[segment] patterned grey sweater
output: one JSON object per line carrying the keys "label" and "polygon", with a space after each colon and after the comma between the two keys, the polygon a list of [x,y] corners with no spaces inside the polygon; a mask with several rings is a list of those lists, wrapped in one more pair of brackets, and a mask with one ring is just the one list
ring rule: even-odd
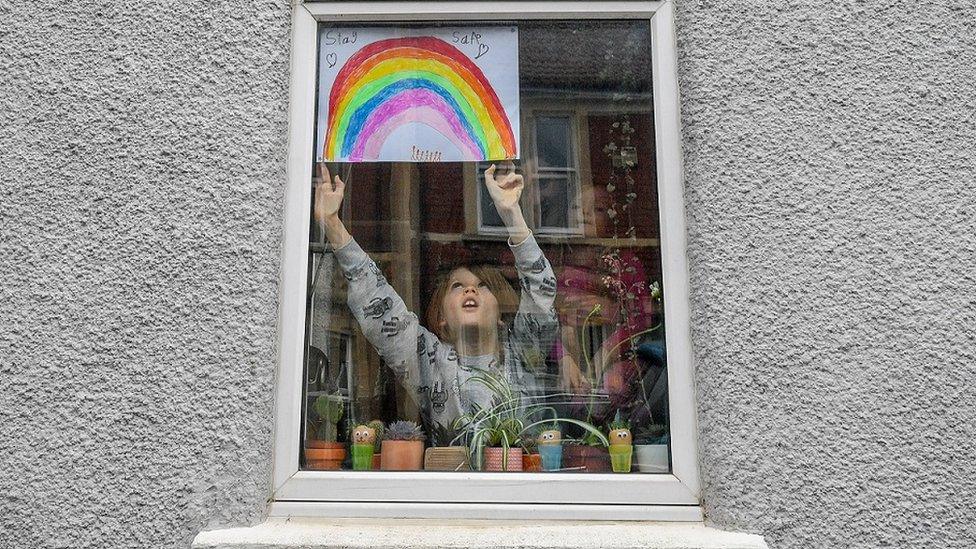
{"label": "patterned grey sweater", "polygon": [[541,394],[544,388],[537,372],[543,371],[546,354],[552,347],[558,332],[557,318],[553,305],[556,292],[556,280],[551,266],[532,235],[518,245],[512,246],[521,287],[519,306],[512,325],[501,333],[502,364],[493,356],[460,356],[454,347],[419,324],[417,316],[409,310],[377,266],[354,240],[334,251],[340,267],[349,282],[348,304],[367,338],[419,404],[428,424],[449,433],[456,418],[472,411],[472,405],[489,406],[493,395],[481,384],[467,381],[479,370],[488,370],[503,376],[526,397]]}

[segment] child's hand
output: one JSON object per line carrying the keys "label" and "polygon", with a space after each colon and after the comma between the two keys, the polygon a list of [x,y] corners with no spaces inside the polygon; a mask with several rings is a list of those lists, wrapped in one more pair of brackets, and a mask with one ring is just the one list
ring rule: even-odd
{"label": "child's hand", "polygon": [[519,200],[524,186],[524,181],[523,176],[511,171],[497,179],[495,177],[496,165],[492,164],[484,173],[485,177],[485,182],[490,196],[500,215],[504,216],[516,211],[520,212]]}
{"label": "child's hand", "polygon": [[321,181],[315,186],[314,211],[314,215],[316,219],[320,224],[324,224],[327,220],[337,216],[344,196],[344,183],[337,174],[334,179],[334,187],[330,177],[329,171],[324,161],[317,164]]}

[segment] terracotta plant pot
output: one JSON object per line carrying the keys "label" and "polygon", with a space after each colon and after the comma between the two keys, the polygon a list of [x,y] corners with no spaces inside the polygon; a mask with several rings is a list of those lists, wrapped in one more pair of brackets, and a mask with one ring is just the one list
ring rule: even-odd
{"label": "terracotta plant pot", "polygon": [[542,459],[540,454],[526,454],[523,458],[523,466],[525,471],[532,472],[542,472]]}
{"label": "terracotta plant pot", "polygon": [[507,462],[507,467],[503,467],[505,462],[504,457],[505,453],[504,448],[498,447],[490,447],[484,449],[484,471],[523,471],[523,452],[521,448],[509,448]]}
{"label": "terracotta plant pot", "polygon": [[310,439],[305,442],[306,448],[333,448],[336,443],[328,442],[323,440]]}
{"label": "terracotta plant pot", "polygon": [[379,453],[374,453],[372,457],[372,470],[380,470],[381,468],[381,454]]}
{"label": "terracotta plant pot", "polygon": [[563,447],[563,455],[562,464],[563,468],[573,470],[577,472],[606,472],[611,471],[610,457],[607,448],[600,446],[568,445]]}
{"label": "terracotta plant pot", "polygon": [[381,470],[408,471],[421,470],[423,465],[424,447],[424,442],[420,440],[383,440],[381,448]]}
{"label": "terracotta plant pot", "polygon": [[306,468],[314,470],[339,470],[346,457],[346,449],[344,443],[309,440],[306,444],[305,454],[306,460]]}

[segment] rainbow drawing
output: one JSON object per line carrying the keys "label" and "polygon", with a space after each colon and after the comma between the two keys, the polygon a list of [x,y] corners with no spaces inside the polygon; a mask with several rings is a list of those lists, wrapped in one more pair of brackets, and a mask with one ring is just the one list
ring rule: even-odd
{"label": "rainbow drawing", "polygon": [[478,65],[457,48],[446,41],[432,36],[380,39],[363,47],[350,56],[337,73],[328,98],[327,125],[322,152],[326,160],[363,161],[378,160],[381,149],[391,133],[405,125],[419,123],[432,129],[446,138],[459,150],[466,160],[499,160],[517,157],[518,145],[508,116],[495,90]]}

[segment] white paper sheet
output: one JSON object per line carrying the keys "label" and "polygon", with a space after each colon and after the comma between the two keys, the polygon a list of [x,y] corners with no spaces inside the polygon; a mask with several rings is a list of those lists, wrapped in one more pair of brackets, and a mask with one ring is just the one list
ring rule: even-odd
{"label": "white paper sheet", "polygon": [[513,26],[394,27],[352,26],[321,28],[319,38],[319,76],[316,160],[349,162],[398,161],[415,162],[445,162],[495,160],[519,157],[518,30]]}

